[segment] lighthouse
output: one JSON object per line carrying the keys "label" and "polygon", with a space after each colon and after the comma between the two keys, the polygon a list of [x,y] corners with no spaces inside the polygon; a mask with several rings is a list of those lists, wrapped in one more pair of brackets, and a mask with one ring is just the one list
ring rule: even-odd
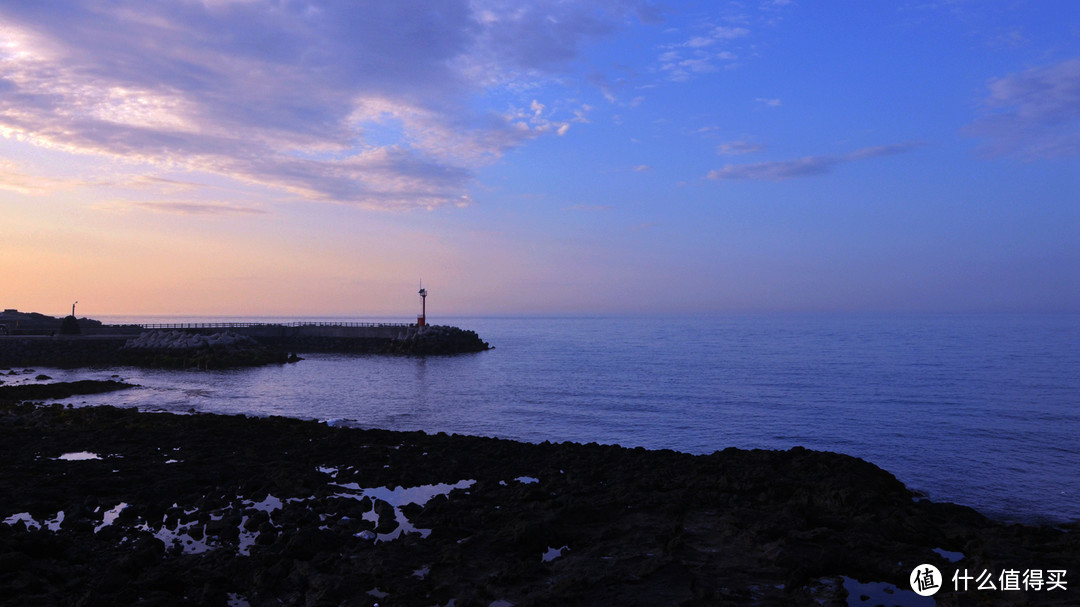
{"label": "lighthouse", "polygon": [[422,287],[422,281],[421,286],[419,293],[422,299],[422,313],[419,317],[418,315],[417,324],[418,327],[422,327],[426,326],[426,304],[427,290]]}

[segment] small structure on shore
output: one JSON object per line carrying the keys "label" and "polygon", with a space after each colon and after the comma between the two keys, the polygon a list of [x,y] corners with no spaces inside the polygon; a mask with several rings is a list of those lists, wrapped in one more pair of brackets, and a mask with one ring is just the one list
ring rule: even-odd
{"label": "small structure on shore", "polygon": [[418,317],[417,322],[417,327],[422,327],[426,326],[426,302],[427,290],[422,287],[422,280],[421,282],[421,287],[419,293],[422,299],[422,314]]}
{"label": "small structure on shore", "polygon": [[[74,331],[74,326],[78,327],[78,332],[95,331],[101,328],[102,322],[87,318],[76,319],[74,314],[63,318],[55,317],[33,312],[22,312],[13,308],[8,308],[0,312],[0,335],[6,334],[11,335],[52,335],[62,331],[62,326],[66,318],[69,325],[68,330]],[[76,323],[73,327],[70,323]]]}
{"label": "small structure on shore", "polygon": [[77,301],[72,304],[72,311],[71,315],[64,318],[61,322],[59,331],[61,335],[78,335],[82,333],[76,316],[75,315],[75,306],[78,302]]}

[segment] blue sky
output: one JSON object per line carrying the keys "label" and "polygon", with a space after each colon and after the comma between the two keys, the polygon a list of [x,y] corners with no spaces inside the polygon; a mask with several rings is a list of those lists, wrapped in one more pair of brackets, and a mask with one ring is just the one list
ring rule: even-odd
{"label": "blue sky", "polygon": [[1080,7],[1070,1],[809,2],[457,1],[395,3],[268,0],[0,1],[0,273],[6,276],[2,306],[60,313],[76,298],[85,314],[409,315],[420,278],[431,292],[429,309],[450,314],[807,311],[1080,311]]}

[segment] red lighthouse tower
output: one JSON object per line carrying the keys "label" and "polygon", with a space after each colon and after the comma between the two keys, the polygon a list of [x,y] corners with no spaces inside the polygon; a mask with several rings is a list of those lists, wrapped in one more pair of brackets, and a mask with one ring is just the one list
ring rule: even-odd
{"label": "red lighthouse tower", "polygon": [[417,327],[422,327],[426,326],[426,304],[427,290],[422,287],[422,281],[421,286],[419,293],[422,299],[422,314],[418,317],[417,322]]}

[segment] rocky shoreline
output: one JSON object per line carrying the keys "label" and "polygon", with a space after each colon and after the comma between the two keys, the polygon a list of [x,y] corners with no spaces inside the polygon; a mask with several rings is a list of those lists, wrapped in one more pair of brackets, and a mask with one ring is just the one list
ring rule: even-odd
{"label": "rocky shoreline", "polygon": [[[14,385],[0,385],[0,402],[25,401],[45,399],[59,399],[77,395],[96,394],[104,393],[136,387],[136,385],[114,380],[81,380],[70,382],[60,382]],[[37,380],[49,380],[47,376],[39,375]]]}
{"label": "rocky shoreline", "polygon": [[481,339],[476,332],[445,325],[430,325],[417,330],[412,328],[400,338],[387,342],[383,353],[417,355],[442,355],[479,352],[493,348]]}
{"label": "rocky shoreline", "polygon": [[959,568],[972,574],[1032,568],[1080,572],[1080,544],[1076,524],[1059,528],[1001,524],[963,506],[931,502],[914,495],[889,473],[857,458],[796,448],[786,452],[729,449],[705,456],[587,444],[530,444],[498,439],[334,427],[297,419],[151,413],[108,407],[76,408],[9,402],[0,404],[0,593],[4,604],[35,605],[455,605],[874,605],[871,588],[907,600],[909,575],[916,564],[932,563],[945,574],[945,588],[934,597],[938,605],[1076,605],[1080,598],[1070,578],[1065,590],[953,592],[950,577]]}
{"label": "rocky shoreline", "polygon": [[97,336],[17,336],[0,337],[0,366],[45,366],[67,368],[125,365],[145,367],[184,369],[188,368],[215,369],[280,364],[297,360],[296,355],[249,339],[219,339],[226,334],[202,335],[160,331],[130,336],[119,335]]}

